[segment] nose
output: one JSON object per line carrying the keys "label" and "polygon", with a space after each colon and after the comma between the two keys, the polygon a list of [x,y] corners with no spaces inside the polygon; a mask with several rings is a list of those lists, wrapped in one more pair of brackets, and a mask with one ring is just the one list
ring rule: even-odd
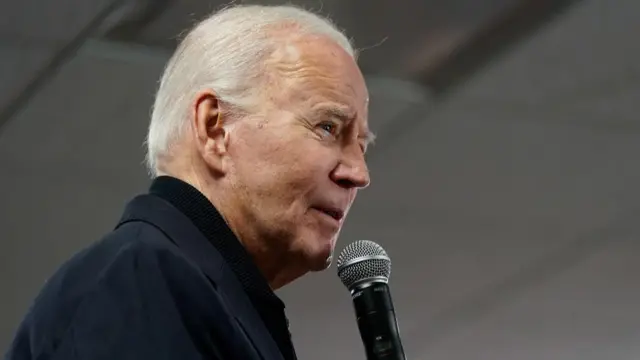
{"label": "nose", "polygon": [[356,189],[366,188],[370,183],[370,177],[368,168],[362,151],[358,145],[354,148],[356,149],[345,152],[342,160],[331,174],[332,180],[343,188],[351,189],[355,188]]}

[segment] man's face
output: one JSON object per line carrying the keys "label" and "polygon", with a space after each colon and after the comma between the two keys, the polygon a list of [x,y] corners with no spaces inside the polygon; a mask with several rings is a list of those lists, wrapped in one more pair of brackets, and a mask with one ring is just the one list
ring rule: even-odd
{"label": "man's face", "polygon": [[245,235],[264,239],[266,253],[286,253],[312,271],[322,270],[328,266],[335,247],[337,237],[358,190],[369,185],[369,175],[364,155],[369,137],[367,118],[368,94],[363,77],[353,59],[340,47],[325,39],[312,39],[284,49],[274,57],[273,65],[279,72],[261,114],[238,122],[231,133],[228,149],[232,163],[229,174],[235,198],[241,210]]}

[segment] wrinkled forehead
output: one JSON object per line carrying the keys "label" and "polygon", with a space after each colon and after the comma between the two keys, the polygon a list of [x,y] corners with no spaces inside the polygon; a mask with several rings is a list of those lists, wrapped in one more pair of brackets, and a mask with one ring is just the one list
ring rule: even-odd
{"label": "wrinkled forehead", "polygon": [[335,102],[342,107],[356,113],[366,121],[369,96],[365,81],[355,60],[351,55],[335,42],[327,37],[317,36],[307,36],[289,39],[276,51],[270,61],[273,74],[278,80],[271,82],[279,85],[275,92],[284,93],[283,101],[293,101],[311,107],[320,102]]}

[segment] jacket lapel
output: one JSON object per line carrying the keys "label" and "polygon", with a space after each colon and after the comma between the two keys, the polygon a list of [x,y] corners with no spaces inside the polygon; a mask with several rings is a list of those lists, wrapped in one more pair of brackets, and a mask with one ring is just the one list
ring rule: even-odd
{"label": "jacket lapel", "polygon": [[215,248],[187,217],[170,204],[162,199],[152,195],[140,195],[132,200],[126,208],[123,216],[118,225],[133,221],[142,221],[160,229],[193,261],[200,267],[205,274],[217,287],[232,313],[239,323],[244,331],[262,356],[268,359],[283,359],[277,346],[235,275],[227,265],[222,256]]}

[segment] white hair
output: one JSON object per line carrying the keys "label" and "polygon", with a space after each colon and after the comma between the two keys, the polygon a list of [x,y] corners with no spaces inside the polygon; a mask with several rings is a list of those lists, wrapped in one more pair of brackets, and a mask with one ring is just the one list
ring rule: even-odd
{"label": "white hair", "polygon": [[182,135],[187,127],[190,109],[196,93],[204,89],[211,89],[216,93],[219,102],[238,112],[246,111],[256,103],[260,89],[256,89],[264,69],[263,64],[267,57],[283,44],[282,38],[266,31],[270,28],[288,29],[298,35],[324,36],[334,41],[353,57],[356,58],[356,52],[348,38],[328,20],[306,10],[291,6],[234,5],[214,13],[196,25],[181,42],[165,68],[155,99],[146,141],[147,148],[146,163],[152,177],[159,175],[158,167],[161,159],[173,157],[172,146]]}

